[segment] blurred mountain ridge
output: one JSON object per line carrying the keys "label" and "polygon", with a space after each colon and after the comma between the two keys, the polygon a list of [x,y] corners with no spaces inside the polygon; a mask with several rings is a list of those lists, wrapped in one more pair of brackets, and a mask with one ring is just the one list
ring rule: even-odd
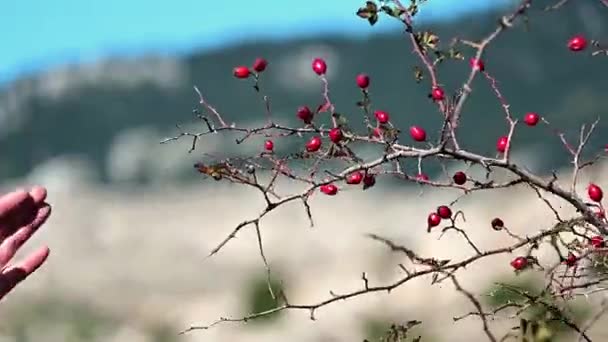
{"label": "blurred mountain ridge", "polygon": [[[161,138],[178,134],[174,124],[205,128],[193,119],[192,109],[197,107],[198,99],[192,88],[196,84],[206,97],[228,120],[244,125],[259,122],[264,116],[264,107],[248,81],[236,80],[231,75],[233,66],[250,63],[259,55],[271,61],[262,79],[262,90],[271,97],[275,118],[296,126],[295,111],[300,104],[315,107],[321,103],[322,85],[310,69],[310,59],[319,55],[328,61],[331,96],[339,112],[347,115],[352,122],[360,121],[361,115],[354,104],[360,95],[354,83],[354,76],[361,71],[372,76],[371,94],[374,108],[389,110],[396,126],[404,128],[414,124],[437,128],[441,118],[428,98],[428,79],[417,85],[411,68],[420,64],[402,33],[372,35],[369,40],[352,40],[335,36],[282,42],[249,42],[221,50],[196,53],[184,59],[158,55],[141,58],[111,59],[92,64],[67,66],[16,81],[0,90],[0,178],[5,179],[22,177],[46,163],[69,156],[82,159],[94,172],[97,181],[145,184],[162,175],[177,180],[192,180],[191,161],[200,157],[200,152],[237,152],[244,147],[234,145],[232,139],[211,138],[211,146],[202,141],[200,149],[188,156],[188,142],[157,146]],[[583,33],[591,39],[608,37],[605,14],[599,3],[570,3],[561,10],[551,12],[531,11],[528,31],[521,22],[500,37],[492,44],[485,57],[487,71],[497,79],[514,115],[521,117],[526,111],[535,111],[546,117],[553,125],[567,132],[569,138],[576,138],[581,124],[588,123],[605,114],[604,89],[608,89],[607,59],[568,51],[564,44],[572,34]],[[497,136],[507,133],[500,104],[483,78],[479,76],[474,85],[474,91],[466,107],[461,129],[463,146],[492,154]],[[563,167],[568,161],[562,146],[552,132],[544,127],[533,130],[522,127],[516,134],[515,150],[542,150],[542,164],[547,168]],[[444,24],[435,24],[428,28],[439,34],[444,47],[456,36],[474,40],[481,39],[494,29],[501,13],[487,13]],[[447,91],[453,92],[460,87],[469,70],[468,61],[473,51],[463,47],[464,61],[447,61],[439,67],[440,79]],[[608,126],[601,120],[590,146],[602,146],[601,135]],[[300,148],[302,141],[293,139],[285,148]],[[155,161],[161,158],[169,158],[175,165]],[[249,151],[256,151],[256,146],[248,146]]]}

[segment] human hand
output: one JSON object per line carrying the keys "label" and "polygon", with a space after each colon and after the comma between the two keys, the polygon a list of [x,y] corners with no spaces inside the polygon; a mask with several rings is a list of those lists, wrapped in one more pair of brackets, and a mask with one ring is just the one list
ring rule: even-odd
{"label": "human hand", "polygon": [[10,292],[15,286],[40,267],[45,261],[49,254],[49,248],[44,246],[31,253],[23,260],[14,264],[9,263],[21,246],[29,239],[48,218],[51,212],[51,206],[45,202],[47,192],[45,188],[35,186],[28,192],[20,190],[0,196],[0,299]]}

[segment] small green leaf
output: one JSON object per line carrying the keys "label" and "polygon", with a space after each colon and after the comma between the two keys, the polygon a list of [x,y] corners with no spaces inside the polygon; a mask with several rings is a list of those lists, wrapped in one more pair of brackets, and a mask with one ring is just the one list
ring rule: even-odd
{"label": "small green leaf", "polygon": [[367,19],[369,23],[373,26],[378,20],[378,8],[374,1],[367,1],[365,7],[363,7],[359,8],[356,14],[360,17],[364,19]]}
{"label": "small green leaf", "polygon": [[460,60],[464,60],[464,58],[463,54],[459,51],[453,48],[451,48],[448,52],[450,58]]}
{"label": "small green leaf", "polygon": [[423,80],[424,76],[423,72],[421,68],[417,66],[415,66],[413,67],[414,77],[417,83],[419,83]]}
{"label": "small green leaf", "polygon": [[366,1],[366,8],[370,11],[377,14],[378,8],[375,2],[373,1]]}
{"label": "small green leaf", "polygon": [[364,19],[368,19],[372,14],[365,8],[361,8],[356,12],[357,16],[358,16]]}
{"label": "small green leaf", "polygon": [[381,10],[391,17],[399,18],[404,12],[406,11],[398,7],[392,7],[384,5],[384,6],[381,7]]}
{"label": "small green leaf", "polygon": [[412,17],[416,15],[418,12],[418,6],[416,5],[412,5],[414,6],[410,6],[409,10],[410,14]]}
{"label": "small green leaf", "polygon": [[379,17],[377,16],[379,15],[376,14],[372,15],[372,16],[368,18],[369,24],[373,26],[377,22]]}

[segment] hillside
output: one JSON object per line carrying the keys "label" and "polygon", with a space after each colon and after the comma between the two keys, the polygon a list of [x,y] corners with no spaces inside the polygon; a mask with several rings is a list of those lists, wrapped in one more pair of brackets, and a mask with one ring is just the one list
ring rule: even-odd
{"label": "hillside", "polygon": [[[248,85],[231,77],[232,66],[249,62],[258,56],[264,56],[271,62],[263,86],[272,99],[275,113],[293,122],[295,109],[302,104],[317,105],[320,100],[320,85],[309,70],[310,57],[321,55],[329,61],[332,96],[340,113],[358,115],[355,103],[358,92],[352,81],[358,72],[364,71],[373,76],[372,95],[376,105],[391,112],[395,123],[403,126],[413,124],[430,125],[439,121],[436,110],[425,96],[428,86],[415,84],[411,69],[418,62],[401,33],[371,35],[370,40],[353,40],[331,37],[275,43],[251,41],[224,50],[201,52],[182,59],[160,56],[150,56],[140,59],[114,59],[90,65],[71,66],[16,81],[0,91],[0,179],[22,177],[51,159],[66,155],[84,156],[94,171],[94,178],[102,182],[114,182],[117,178],[112,170],[122,165],[125,158],[141,169],[154,164],[160,137],[175,133],[174,124],[193,122],[191,112],[198,102],[191,86],[198,85],[210,101],[232,121],[243,122],[263,118],[263,108],[258,98]],[[513,111],[520,115],[527,111],[538,111],[555,125],[577,136],[580,125],[606,114],[605,90],[608,86],[608,62],[606,58],[572,53],[565,48],[566,39],[577,32],[593,38],[608,38],[607,13],[598,3],[572,4],[563,10],[549,13],[532,12],[529,32],[520,25],[499,38],[488,52],[486,67],[501,83],[501,88]],[[480,78],[467,105],[462,131],[465,146],[480,148],[492,154],[496,137],[506,130],[499,103]],[[519,131],[517,148],[542,153],[542,161],[547,168],[566,164],[565,154],[556,137],[547,129]],[[480,39],[495,27],[498,14],[494,13],[433,26],[444,42],[449,42],[455,33],[471,39]],[[468,62],[447,62],[440,70],[446,89],[453,90],[460,86],[468,67]],[[600,124],[591,145],[604,146],[608,123],[605,119]],[[120,178],[135,184],[147,183],[151,176],[141,172],[130,172],[135,176]],[[186,143],[161,147],[168,154],[186,154]],[[184,169],[174,175],[184,181],[193,177],[188,163],[184,163]],[[466,58],[471,52],[464,50]],[[118,158],[117,153],[127,157]]]}

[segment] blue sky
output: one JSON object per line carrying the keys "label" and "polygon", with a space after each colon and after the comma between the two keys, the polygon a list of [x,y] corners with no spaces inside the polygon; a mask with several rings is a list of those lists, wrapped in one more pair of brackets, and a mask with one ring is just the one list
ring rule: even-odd
{"label": "blue sky", "polygon": [[[109,56],[134,55],[150,52],[163,53],[186,53],[195,49],[213,48],[235,43],[243,39],[278,39],[327,33],[336,33],[348,35],[376,33],[381,30],[393,30],[397,26],[386,19],[372,29],[353,14],[365,0],[232,0],[51,0],[3,0],[0,5],[0,35],[4,48],[0,53],[0,83],[4,83],[22,75],[42,70],[56,65],[91,61]],[[511,3],[515,0],[428,0],[421,9],[420,21],[449,19],[471,12]]]}

